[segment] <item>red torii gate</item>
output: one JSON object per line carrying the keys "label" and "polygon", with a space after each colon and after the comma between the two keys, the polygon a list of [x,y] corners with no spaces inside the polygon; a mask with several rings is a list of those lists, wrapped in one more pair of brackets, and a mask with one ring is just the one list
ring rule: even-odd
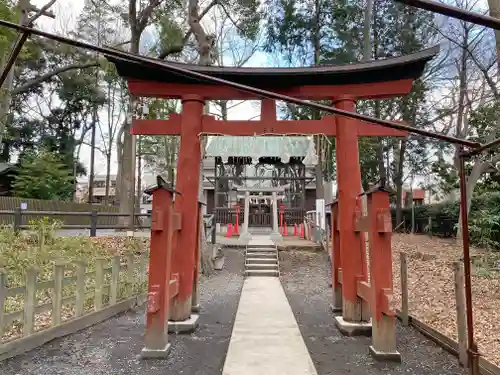
{"label": "red torii gate", "polygon": [[[319,120],[282,121],[276,118],[276,102],[269,99],[262,100],[260,121],[222,121],[203,114],[204,102],[210,100],[254,100],[259,98],[255,95],[226,86],[200,82],[192,78],[144,66],[139,62],[107,55],[108,60],[115,64],[120,75],[127,80],[130,94],[139,97],[152,97],[182,100],[182,114],[171,114],[169,120],[133,120],[131,132],[137,135],[181,135],[176,190],[180,193],[175,198],[174,211],[180,221],[172,246],[171,272],[164,278],[165,264],[150,261],[150,280],[164,280],[165,284],[160,290],[167,290],[172,275],[176,275],[177,292],[168,311],[168,304],[160,304],[161,314],[155,308],[148,312],[148,322],[159,316],[169,316],[173,322],[188,322],[188,328],[196,327],[196,320],[192,315],[193,293],[199,248],[199,217],[198,194],[201,158],[200,135],[231,135],[238,136],[304,134],[322,134],[336,137],[336,152],[338,192],[338,227],[332,231],[333,240],[339,245],[342,284],[341,291],[334,259],[332,273],[335,300],[334,305],[342,304],[342,317],[336,317],[336,323],[344,333],[353,334],[367,330],[369,317],[367,298],[358,295],[358,285],[368,285],[364,233],[359,227],[359,196],[361,183],[358,146],[358,136],[388,136],[405,137],[408,133],[340,116],[324,116]],[[183,67],[196,72],[276,92],[301,99],[331,100],[338,109],[356,112],[356,101],[362,99],[382,99],[405,95],[410,92],[414,80],[420,77],[425,66],[439,51],[436,47],[412,55],[345,66],[323,66],[303,68],[226,68],[179,64]],[[157,357],[167,353],[167,346],[147,340],[145,355]],[[151,239],[151,259],[166,249],[168,243]],[[386,280],[392,280],[392,265],[387,263],[382,271]],[[373,324],[388,326],[378,313],[373,316]],[[149,293],[157,293],[158,288],[150,284]],[[385,295],[390,293],[385,282],[383,287]],[[384,204],[388,204],[388,199],[376,199]],[[395,357],[395,352],[390,352],[389,357]],[[385,261],[390,262],[390,257],[384,256]]]}

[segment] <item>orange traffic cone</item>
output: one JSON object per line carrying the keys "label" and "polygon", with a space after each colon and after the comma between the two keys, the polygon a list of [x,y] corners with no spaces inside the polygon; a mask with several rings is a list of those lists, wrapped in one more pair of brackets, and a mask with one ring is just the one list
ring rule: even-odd
{"label": "orange traffic cone", "polygon": [[295,237],[299,235],[298,230],[297,224],[295,222],[294,227],[294,231],[293,236]]}
{"label": "orange traffic cone", "polygon": [[305,239],[305,235],[304,226],[303,224],[300,224],[300,237],[301,239]]}
{"label": "orange traffic cone", "polygon": [[228,224],[227,229],[226,237],[229,238],[231,238],[233,233],[232,232],[232,224]]}
{"label": "orange traffic cone", "polygon": [[284,227],[283,236],[289,236],[288,229],[288,225],[287,227],[286,223],[284,223]]}

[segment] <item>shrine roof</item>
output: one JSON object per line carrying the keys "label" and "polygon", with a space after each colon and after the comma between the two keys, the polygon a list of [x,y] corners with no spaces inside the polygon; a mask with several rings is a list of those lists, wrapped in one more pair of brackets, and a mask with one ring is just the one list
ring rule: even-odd
{"label": "shrine roof", "polygon": [[259,137],[237,136],[213,136],[206,148],[205,157],[281,157],[283,151],[288,153],[292,157],[302,157],[306,156],[310,143],[309,137],[301,136],[271,136]]}
{"label": "shrine roof", "polygon": [[[420,77],[427,63],[439,53],[439,45],[435,47],[403,56],[344,65],[325,65],[305,67],[278,68],[256,67],[226,67],[206,66],[171,62],[167,64],[231,81],[264,89],[282,89],[291,87],[358,84],[395,81],[406,79],[416,79]],[[128,79],[180,84],[200,84],[199,80],[173,72],[166,71],[159,67],[149,66],[144,63],[114,56],[106,55],[107,60],[114,63],[121,77]],[[166,63],[161,59],[149,58],[153,62]],[[208,85],[214,85],[210,82],[202,82]]]}

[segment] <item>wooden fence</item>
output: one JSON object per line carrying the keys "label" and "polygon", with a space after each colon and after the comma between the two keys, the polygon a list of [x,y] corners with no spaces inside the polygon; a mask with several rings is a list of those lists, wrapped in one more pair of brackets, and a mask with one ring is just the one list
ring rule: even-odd
{"label": "wooden fence", "polygon": [[[408,270],[408,262],[406,253],[400,252],[401,307],[397,309],[398,317],[405,326],[410,325],[445,349],[459,358],[459,363],[466,368],[468,364],[468,356],[467,352],[468,348],[465,297],[465,284],[463,262],[454,262],[453,267],[453,280],[449,281],[454,283],[456,308],[456,329],[458,340],[453,339],[426,324],[416,317],[411,315],[409,309]],[[482,375],[500,375],[500,368],[483,357],[479,357],[479,370]]]}
{"label": "wooden fence", "polygon": [[39,280],[39,269],[31,267],[25,270],[25,285],[10,288],[7,281],[9,276],[5,270],[0,269],[0,361],[30,350],[55,338],[75,332],[101,321],[141,303],[143,294],[145,296],[147,281],[147,253],[135,254],[130,252],[122,257],[115,255],[110,260],[103,258],[95,258],[95,264],[90,265],[83,261],[76,261],[71,263],[55,262],[51,278],[43,281]]}
{"label": "wooden fence", "polygon": [[[12,211],[0,211],[0,217],[4,217],[4,225],[12,225],[15,231],[17,232],[23,229],[29,229],[32,222],[38,220],[43,219],[44,217],[62,222],[60,229],[84,229],[88,230],[91,237],[96,236],[97,229],[113,229],[124,230],[147,229],[151,228],[150,218],[152,217],[150,213],[144,214],[134,213],[133,227],[121,225],[117,223],[119,217],[128,217],[131,215],[114,212],[100,212],[96,210],[89,212],[75,212],[53,211],[30,211],[19,209]],[[68,224],[68,221],[73,222],[80,221],[80,224]],[[11,218],[7,221],[5,217]],[[79,220],[69,220],[72,218]]]}
{"label": "wooden fence", "polygon": [[[249,227],[272,227],[272,212],[249,212]],[[219,208],[221,207],[215,209],[215,216],[216,222],[225,225],[235,223],[237,214],[235,208]],[[305,214],[305,210],[301,208],[285,208],[284,213],[284,220],[288,225],[301,224]],[[244,210],[241,209],[238,217],[239,223],[243,223],[244,219]]]}
{"label": "wooden fence", "polygon": [[[50,200],[27,199],[16,197],[0,197],[0,221],[0,225],[13,225],[13,213],[24,205],[25,211],[40,212],[59,212],[58,219],[62,221],[65,225],[85,225],[89,224],[89,220],[87,216],[71,215],[71,213],[99,212],[100,213],[119,213],[119,208],[115,206],[91,204]],[[104,225],[117,225],[117,217],[109,216],[100,218],[99,224]],[[36,219],[36,215],[24,215],[22,224],[27,225],[29,220]],[[61,213],[70,213],[68,216]]]}
{"label": "wooden fence", "polygon": [[331,248],[330,227],[328,223],[325,227],[327,229],[323,229],[319,226],[317,226],[313,217],[309,212],[306,216],[304,216],[303,222],[305,234],[306,239],[320,244],[330,257],[331,255]]}

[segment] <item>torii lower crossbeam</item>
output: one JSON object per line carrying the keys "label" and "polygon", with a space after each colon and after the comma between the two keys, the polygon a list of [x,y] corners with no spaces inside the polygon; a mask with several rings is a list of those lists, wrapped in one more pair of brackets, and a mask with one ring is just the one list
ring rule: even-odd
{"label": "torii lower crossbeam", "polygon": [[[203,115],[201,129],[201,133],[209,135],[228,135],[237,136],[270,135],[317,134],[322,134],[326,136],[337,136],[337,131],[334,120],[335,116],[325,116],[318,120],[267,120],[251,121],[231,120],[227,121],[217,120],[212,116]],[[131,132],[136,135],[181,135],[182,114],[171,114],[169,120],[145,120],[137,119],[133,120]],[[357,136],[379,136],[406,137],[408,132],[392,129],[377,125],[354,120],[353,122],[356,127],[356,132]]]}

